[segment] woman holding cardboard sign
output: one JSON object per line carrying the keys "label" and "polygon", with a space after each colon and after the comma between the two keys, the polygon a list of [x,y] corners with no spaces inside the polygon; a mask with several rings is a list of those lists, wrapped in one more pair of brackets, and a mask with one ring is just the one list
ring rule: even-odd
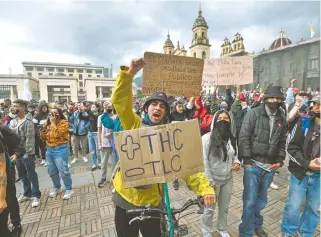
{"label": "woman holding cardboard sign", "polygon": [[[124,130],[136,129],[145,126],[151,126],[164,124],[165,119],[170,110],[165,93],[159,92],[154,94],[148,98],[143,107],[145,115],[142,121],[132,110],[132,84],[134,75],[145,65],[143,59],[132,60],[130,68],[123,66],[118,74],[112,97],[112,102],[117,113]],[[122,237],[138,237],[140,231],[144,237],[161,237],[160,224],[160,219],[150,219],[142,222],[129,225],[130,219],[125,211],[150,204],[158,207],[161,198],[159,193],[158,184],[146,185],[142,187],[130,188],[125,189],[122,180],[120,170],[116,173],[113,184],[115,188],[112,199],[116,206],[115,215],[115,221],[117,236]],[[205,205],[212,206],[215,202],[215,198],[214,189],[210,186],[209,182],[203,173],[198,173],[184,179],[191,186],[195,193],[204,197]]]}
{"label": "woman holding cardboard sign", "polygon": [[[231,129],[231,119],[229,113],[225,110],[220,110],[214,114],[211,126],[211,132],[204,135],[202,138],[205,173],[210,182],[211,186],[215,187],[218,205],[217,226],[218,233],[223,237],[229,237],[227,230],[227,221],[229,204],[232,193],[233,182],[232,179],[232,171],[238,171],[240,168],[240,163],[237,158],[236,149],[236,140],[232,134]],[[203,215],[202,216],[202,223],[201,227],[204,237],[212,237],[213,233],[213,218],[215,206],[210,207],[206,207]]]}

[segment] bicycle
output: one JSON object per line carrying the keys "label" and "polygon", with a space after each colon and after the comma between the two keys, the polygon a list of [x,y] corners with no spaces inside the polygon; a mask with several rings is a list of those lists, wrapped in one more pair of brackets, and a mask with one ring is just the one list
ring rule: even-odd
{"label": "bicycle", "polygon": [[[129,221],[130,226],[134,221],[142,221],[154,218],[157,219],[161,219],[161,223],[162,237],[170,237],[170,233],[172,229],[168,228],[168,222],[167,218],[168,214],[164,208],[155,207],[150,205],[146,205],[145,207],[131,210],[127,210],[127,214],[130,216],[137,216]],[[184,236],[188,234],[188,229],[186,225],[179,225],[179,219],[188,215],[195,213],[195,211],[187,213],[182,216],[181,217],[181,213],[188,209],[189,207],[198,205],[199,209],[196,214],[203,214],[204,210],[204,203],[202,197],[198,196],[199,197],[188,199],[181,208],[171,208],[171,212],[172,220],[173,225],[172,226],[175,237],[180,237]],[[178,215],[178,218],[175,216]]]}

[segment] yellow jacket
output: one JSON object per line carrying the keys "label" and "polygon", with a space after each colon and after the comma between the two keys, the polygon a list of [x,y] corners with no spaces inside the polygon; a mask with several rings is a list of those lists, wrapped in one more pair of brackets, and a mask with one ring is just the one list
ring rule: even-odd
{"label": "yellow jacket", "polygon": [[[124,130],[136,129],[141,127],[141,119],[133,112],[132,107],[132,88],[133,76],[127,73],[128,68],[123,66],[117,77],[115,86],[112,95],[112,102],[115,109],[117,113]],[[125,200],[132,204],[136,206],[140,206],[150,204],[158,206],[160,202],[160,197],[157,184],[150,185],[152,186],[146,189],[124,188],[120,172],[121,170],[116,173],[113,183],[116,190]],[[211,187],[209,182],[204,173],[198,173],[183,179],[191,186],[191,187],[194,192],[198,195],[214,194],[214,189]]]}

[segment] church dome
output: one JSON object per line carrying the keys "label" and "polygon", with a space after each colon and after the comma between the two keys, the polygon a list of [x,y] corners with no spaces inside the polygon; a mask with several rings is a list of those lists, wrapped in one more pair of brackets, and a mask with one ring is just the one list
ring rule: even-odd
{"label": "church dome", "polygon": [[208,26],[207,23],[202,15],[202,13],[201,8],[198,13],[198,16],[195,21],[193,25],[193,29],[197,27],[198,27],[202,26],[207,28],[208,30]]}
{"label": "church dome", "polygon": [[169,33],[167,36],[167,39],[164,44],[163,48],[174,48],[174,46],[170,38],[170,37]]}
{"label": "church dome", "polygon": [[273,50],[281,47],[287,46],[293,43],[292,42],[289,38],[286,38],[285,36],[285,32],[283,31],[282,30],[279,34],[279,38],[273,41],[274,42],[270,45],[269,50]]}

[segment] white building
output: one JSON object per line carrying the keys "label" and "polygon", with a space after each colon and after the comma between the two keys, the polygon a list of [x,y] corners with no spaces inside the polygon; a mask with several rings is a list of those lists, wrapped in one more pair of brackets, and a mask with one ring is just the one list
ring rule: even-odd
{"label": "white building", "polygon": [[112,73],[112,69],[101,66],[92,65],[88,63],[84,64],[71,64],[59,63],[37,62],[22,62],[23,68],[23,75],[0,75],[0,99],[5,99],[9,98],[13,100],[17,98],[22,98],[24,87],[23,81],[27,79],[29,82],[29,89],[35,100],[44,100],[51,102],[78,101],[86,99],[92,101],[111,97],[111,92],[115,82],[115,79],[111,78]]}

